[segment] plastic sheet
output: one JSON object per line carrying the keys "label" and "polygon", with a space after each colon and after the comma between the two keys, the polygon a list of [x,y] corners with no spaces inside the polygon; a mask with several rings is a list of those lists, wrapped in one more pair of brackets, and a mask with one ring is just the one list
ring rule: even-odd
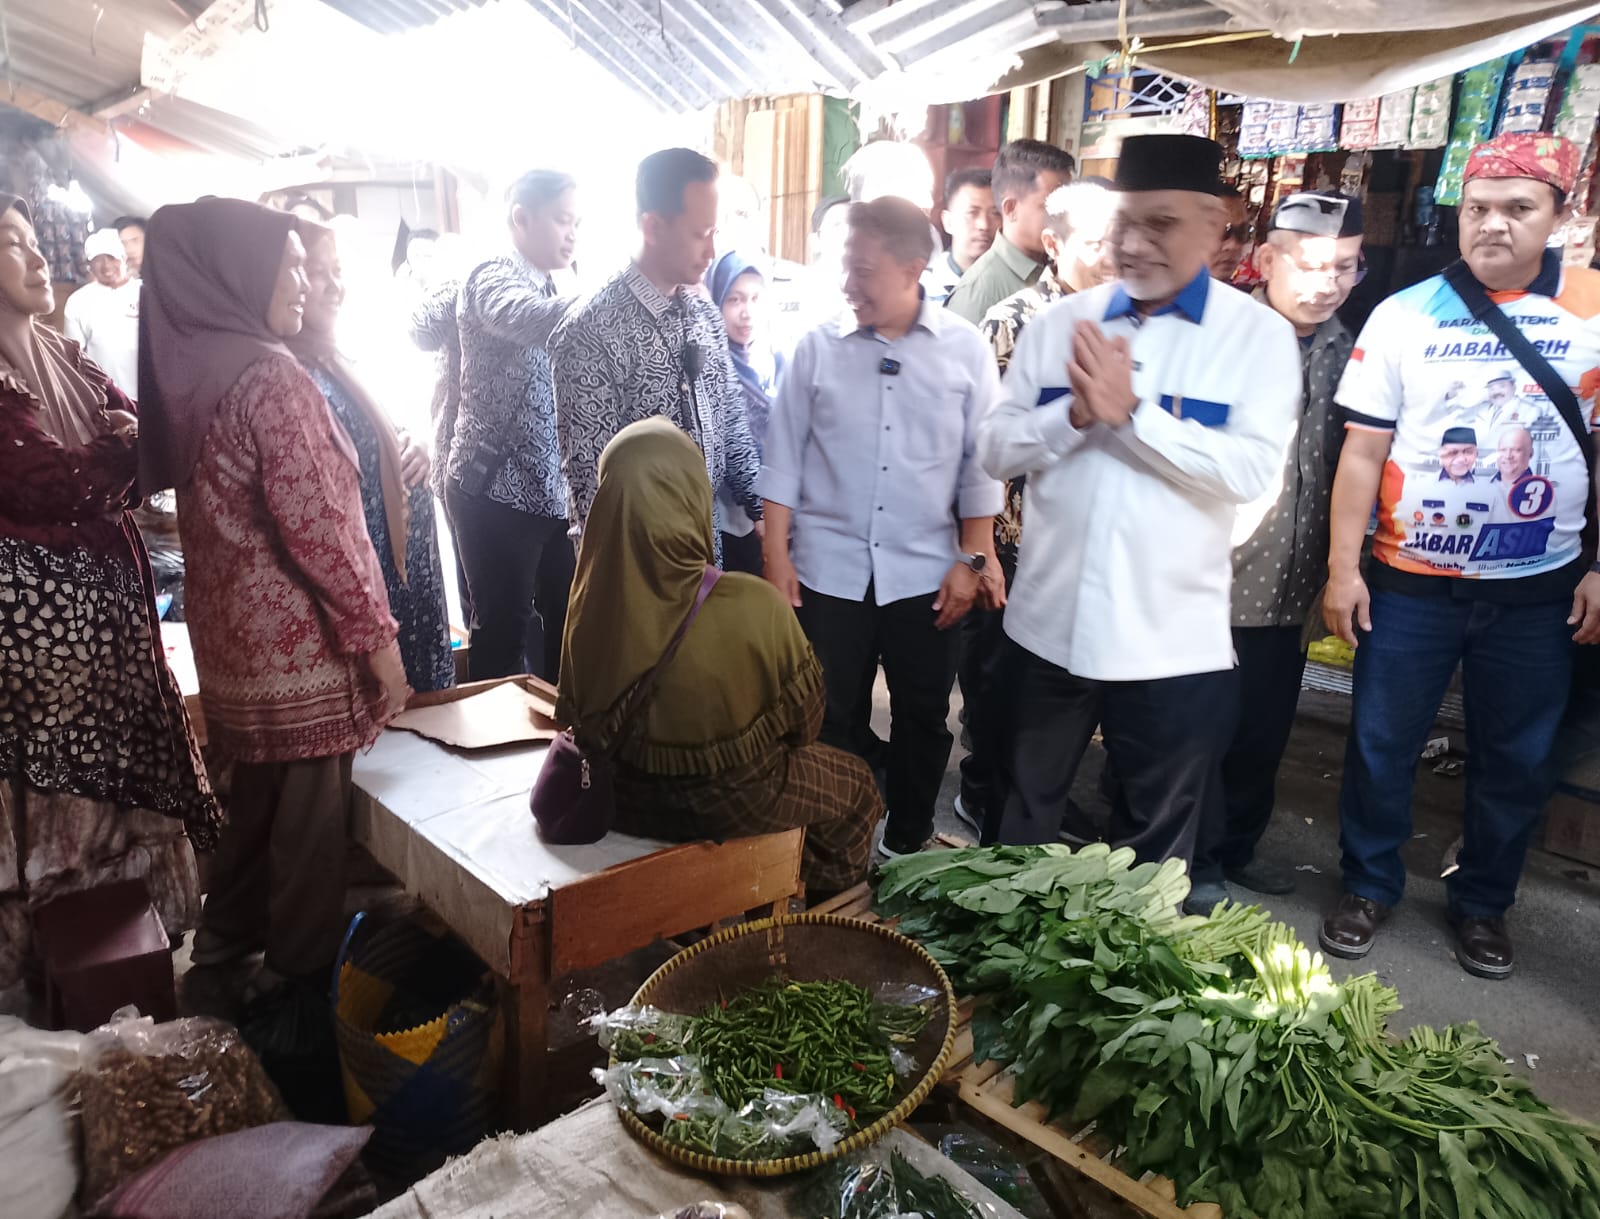
{"label": "plastic sheet", "polygon": [[961,1219],[992,1219],[1007,1213],[994,1203],[974,1198],[954,1183],[952,1174],[929,1171],[914,1164],[900,1152],[879,1146],[819,1170],[798,1187],[789,1205],[792,1219]]}
{"label": "plastic sheet", "polygon": [[86,1037],[79,1083],[82,1107],[85,1198],[95,1200],[172,1149],[204,1138],[289,1119],[281,1098],[237,1030],[218,1020],[192,1017],[162,1024],[124,1011]]}
{"label": "plastic sheet", "polygon": [[646,1058],[594,1070],[593,1075],[616,1105],[643,1117],[660,1117],[660,1132],[665,1139],[707,1154],[742,1160],[776,1158],[811,1150],[830,1151],[849,1131],[849,1116],[826,1097],[769,1090],[735,1110],[712,1092],[692,1055],[668,1059]]}

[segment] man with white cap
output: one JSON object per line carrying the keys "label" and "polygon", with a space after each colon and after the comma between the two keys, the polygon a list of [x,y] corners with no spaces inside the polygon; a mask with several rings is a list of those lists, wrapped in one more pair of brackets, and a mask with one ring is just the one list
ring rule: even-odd
{"label": "man with white cap", "polygon": [[1232,620],[1240,698],[1238,723],[1222,763],[1223,815],[1203,828],[1195,862],[1191,905],[1213,905],[1227,896],[1223,879],[1260,894],[1287,894],[1295,889],[1294,872],[1256,857],[1255,848],[1268,827],[1275,801],[1275,782],[1293,727],[1306,659],[1303,627],[1325,582],[1331,490],[1344,428],[1334,395],[1354,342],[1336,314],[1364,275],[1361,199],[1323,190],[1288,195],[1277,207],[1259,260],[1266,281],[1255,296],[1293,324],[1300,346],[1302,385],[1298,436],[1270,493],[1240,510],[1234,531]]}
{"label": "man with white cap", "polygon": [[115,230],[107,228],[96,231],[85,240],[85,255],[89,261],[92,279],[69,296],[64,309],[64,333],[81,345],[89,358],[130,398],[136,394],[140,281],[129,277],[124,262],[124,248]]}
{"label": "man with white cap", "polygon": [[1013,843],[1054,841],[1080,759],[1097,725],[1123,788],[1111,818],[1110,839],[1146,860],[1191,859],[1203,811],[1219,797],[1221,755],[1231,731],[1236,690],[1230,621],[1231,537],[1237,507],[1265,494],[1281,471],[1300,403],[1300,363],[1291,324],[1266,306],[1212,282],[1206,265],[1222,238],[1221,149],[1214,141],[1183,135],[1148,135],[1125,140],[1113,185],[1119,195],[1108,235],[1120,280],[1072,295],[1046,308],[1028,324],[1011,358],[999,405],[979,429],[978,456],[992,478],[1027,476],[1023,502],[1027,531],[1005,617],[1009,733],[1000,758],[1001,814],[986,836]]}
{"label": "man with white cap", "polygon": [[[1355,649],[1352,714],[1340,802],[1343,896],[1321,926],[1321,945],[1336,956],[1363,958],[1404,890],[1415,764],[1457,665],[1464,673],[1468,751],[1460,864],[1445,883],[1458,961],[1469,973],[1492,979],[1509,977],[1515,961],[1503,918],[1512,904],[1529,843],[1554,784],[1553,747],[1567,699],[1577,644],[1600,642],[1600,569],[1582,538],[1593,517],[1593,439],[1600,365],[1600,272],[1568,267],[1546,243],[1565,218],[1581,149],[1557,136],[1504,134],[1471,150],[1465,168],[1460,220],[1460,262],[1380,303],[1362,331],[1337,395],[1348,426],[1334,487],[1325,623]],[[1524,455],[1506,459],[1513,477],[1499,481],[1463,462],[1498,450],[1498,435],[1480,434],[1481,408],[1457,387],[1494,381],[1502,408],[1520,394],[1553,423],[1531,476]],[[1370,563],[1361,561],[1373,501],[1378,517]]]}

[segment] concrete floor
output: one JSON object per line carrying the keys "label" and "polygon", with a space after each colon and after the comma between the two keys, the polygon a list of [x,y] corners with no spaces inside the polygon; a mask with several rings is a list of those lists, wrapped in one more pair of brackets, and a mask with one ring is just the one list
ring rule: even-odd
{"label": "concrete floor", "polygon": [[[1434,775],[1431,762],[1418,766],[1414,803],[1414,838],[1404,853],[1409,875],[1407,898],[1388,921],[1366,962],[1332,961],[1336,977],[1372,970],[1398,991],[1405,1008],[1395,1019],[1395,1029],[1475,1021],[1532,1080],[1543,1099],[1580,1117],[1600,1123],[1600,869],[1537,851],[1532,853],[1509,924],[1518,956],[1515,976],[1495,983],[1470,976],[1457,965],[1444,915],[1444,886],[1439,877],[1441,854],[1459,833],[1462,780]],[[1277,813],[1261,848],[1262,857],[1287,867],[1316,869],[1301,873],[1298,893],[1271,899],[1235,889],[1235,899],[1258,903],[1294,928],[1305,943],[1315,948],[1321,918],[1340,893],[1337,805],[1349,703],[1342,697],[1309,691],[1303,694],[1294,735],[1280,774]],[[971,836],[954,817],[952,802],[958,790],[959,743],[953,753],[938,805],[938,830]],[[1094,808],[1102,753],[1093,745],[1080,772],[1074,794],[1082,808]],[[880,679],[875,718],[879,735],[888,736],[887,695]],[[951,729],[958,733],[958,693],[952,699]],[[1536,1056],[1531,1070],[1525,1056]]]}

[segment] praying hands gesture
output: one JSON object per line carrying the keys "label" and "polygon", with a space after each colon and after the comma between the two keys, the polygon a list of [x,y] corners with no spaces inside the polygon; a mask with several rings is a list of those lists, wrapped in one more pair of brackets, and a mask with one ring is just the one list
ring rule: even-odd
{"label": "praying hands gesture", "polygon": [[1128,342],[1124,337],[1108,338],[1094,322],[1080,319],[1074,330],[1073,355],[1066,368],[1074,395],[1068,419],[1076,429],[1083,430],[1098,422],[1116,428],[1126,423],[1140,402],[1132,387],[1133,362]]}

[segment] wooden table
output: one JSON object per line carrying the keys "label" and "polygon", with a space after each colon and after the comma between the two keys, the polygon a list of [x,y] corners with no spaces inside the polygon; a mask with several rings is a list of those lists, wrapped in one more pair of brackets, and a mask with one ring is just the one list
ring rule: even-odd
{"label": "wooden table", "polygon": [[[613,833],[587,846],[552,846],[539,839],[527,799],[548,747],[520,745],[464,753],[409,732],[391,729],[355,761],[352,836],[487,963],[501,980],[508,1021],[508,1118],[527,1128],[544,1116],[547,1021],[552,981],[670,937],[761,907],[777,907],[798,892],[803,829],[714,843],[675,845]],[[480,684],[433,697],[463,697],[484,687]]]}

